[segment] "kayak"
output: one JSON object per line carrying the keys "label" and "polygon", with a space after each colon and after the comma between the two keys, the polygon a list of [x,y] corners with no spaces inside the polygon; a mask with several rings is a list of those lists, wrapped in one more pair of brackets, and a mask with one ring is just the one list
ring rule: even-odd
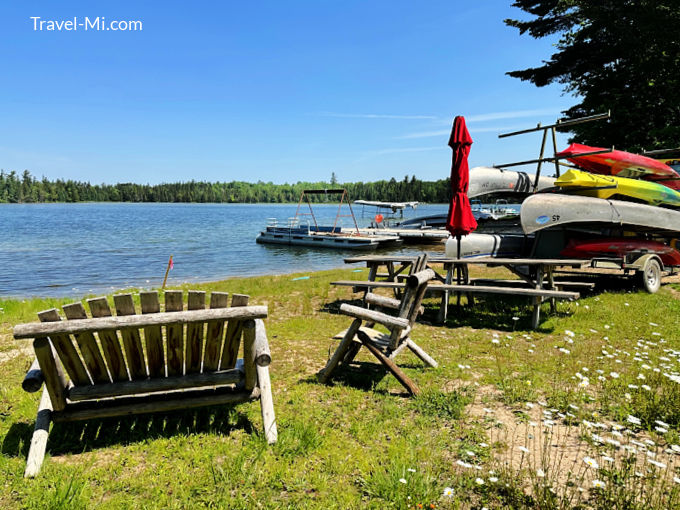
{"label": "kayak", "polygon": [[611,200],[558,193],[537,193],[527,198],[522,204],[520,216],[523,231],[527,234],[549,229],[587,229],[592,231],[613,229],[629,231],[638,231],[663,234],[672,233],[675,238],[680,231],[680,211],[627,201]]}
{"label": "kayak", "polygon": [[[479,198],[483,200],[490,200],[492,196],[497,198],[504,197],[509,199],[520,198],[524,198],[533,192],[533,185],[535,177],[528,174],[527,173],[488,167],[475,167],[470,170],[469,179],[468,198]],[[540,176],[538,182],[537,191],[543,190],[554,186],[554,177]]]}
{"label": "kayak", "polygon": [[622,257],[627,254],[636,252],[657,254],[665,266],[680,266],[680,252],[673,248],[661,242],[642,240],[633,237],[631,238],[617,238],[586,240],[571,240],[564,250],[559,255],[570,258],[591,258],[599,256],[605,256]]}
{"label": "kayak", "polygon": [[588,146],[574,143],[563,151],[556,154],[557,157],[565,157],[571,162],[587,171],[597,174],[610,175],[627,178],[640,178],[652,181],[659,181],[663,184],[674,189],[680,189],[680,175],[670,166],[658,160],[624,151],[615,150],[599,154],[584,155],[582,154],[607,149]]}
{"label": "kayak", "polygon": [[572,169],[566,172],[555,181],[555,185],[574,194],[582,195],[606,199],[614,197],[630,197],[654,205],[663,205],[675,207],[680,207],[680,192],[674,190],[659,183],[621,177],[598,175]]}

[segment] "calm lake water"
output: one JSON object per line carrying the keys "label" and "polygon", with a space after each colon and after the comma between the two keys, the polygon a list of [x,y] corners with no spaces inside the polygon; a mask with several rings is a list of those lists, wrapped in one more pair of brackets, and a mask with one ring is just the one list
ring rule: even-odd
{"label": "calm lake water", "polygon": [[[295,214],[296,204],[172,204],[80,203],[76,204],[0,204],[0,228],[4,235],[0,236],[0,297],[63,296],[79,297],[90,294],[103,294],[129,287],[161,287],[169,255],[173,255],[174,269],[170,271],[169,283],[218,280],[227,277],[312,271],[342,267],[344,257],[354,252],[259,245],[254,240],[269,218],[277,218],[280,223]],[[319,224],[332,224],[338,205],[318,205],[313,207]],[[447,205],[420,205],[416,211],[407,211],[406,216],[447,213]],[[354,206],[359,226],[365,226],[376,212],[367,208],[363,219],[360,206]],[[417,251],[423,247],[406,247],[391,251],[403,252]],[[343,218],[343,226],[350,227],[351,218]]]}

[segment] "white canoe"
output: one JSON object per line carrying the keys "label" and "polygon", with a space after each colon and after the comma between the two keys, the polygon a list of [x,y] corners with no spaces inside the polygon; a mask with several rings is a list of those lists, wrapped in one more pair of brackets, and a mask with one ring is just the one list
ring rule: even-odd
{"label": "white canoe", "polygon": [[528,235],[546,229],[559,227],[617,228],[655,233],[680,232],[680,211],[654,206],[624,201],[558,194],[537,194],[527,198],[523,203],[520,212],[520,217],[523,231]]}
{"label": "white canoe", "polygon": [[[468,193],[468,198],[478,198],[492,195],[511,196],[525,196],[533,192],[533,184],[535,176],[527,173],[488,167],[475,167],[470,170],[470,179]],[[538,190],[554,187],[555,177],[539,176]]]}
{"label": "white canoe", "polygon": [[[461,237],[460,258],[493,257],[518,257],[523,255],[528,252],[533,242],[533,238],[528,238],[524,235],[510,234],[484,234],[473,233]],[[446,243],[445,252],[447,258],[458,258],[458,240],[454,237],[450,237]]]}

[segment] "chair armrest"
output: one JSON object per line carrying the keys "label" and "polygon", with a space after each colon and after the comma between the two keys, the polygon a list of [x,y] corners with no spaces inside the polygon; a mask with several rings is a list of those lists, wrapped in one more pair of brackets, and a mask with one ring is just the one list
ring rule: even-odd
{"label": "chair armrest", "polygon": [[[398,310],[401,306],[401,302],[400,300],[370,293],[367,293],[363,300],[367,303],[372,304],[383,307]],[[424,307],[420,305],[418,312],[420,314],[424,313]]]}
{"label": "chair armrest", "polygon": [[367,303],[376,305],[387,308],[395,309],[399,309],[401,304],[400,300],[379,295],[371,293],[367,293],[363,300]]}
{"label": "chair armrest", "polygon": [[360,319],[378,323],[388,328],[405,329],[410,325],[408,319],[396,318],[386,314],[372,310],[367,310],[363,308],[347,304],[342,304],[340,308],[340,312],[346,315]]}

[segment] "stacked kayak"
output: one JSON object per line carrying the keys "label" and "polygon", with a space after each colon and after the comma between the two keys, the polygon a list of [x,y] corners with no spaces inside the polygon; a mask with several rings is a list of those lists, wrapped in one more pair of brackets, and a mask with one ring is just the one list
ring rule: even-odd
{"label": "stacked kayak", "polygon": [[629,178],[600,175],[595,175],[590,173],[572,169],[566,172],[555,181],[555,185],[566,191],[580,195],[606,199],[614,197],[627,198],[632,198],[648,204],[676,207],[680,207],[680,192],[658,183]]}
{"label": "stacked kayak", "polygon": [[568,258],[590,258],[601,256],[621,257],[633,252],[642,253],[650,253],[657,254],[665,266],[680,266],[680,253],[672,247],[658,241],[642,240],[635,237],[629,237],[627,238],[593,239],[589,240],[572,240],[560,254],[561,255]]}
{"label": "stacked kayak", "polygon": [[606,149],[588,146],[574,143],[563,151],[555,155],[564,158],[583,169],[594,174],[609,175],[626,178],[637,178],[657,182],[674,189],[680,189],[680,175],[670,166],[660,161],[644,156],[617,150],[596,154],[586,154],[598,151],[606,151]]}

